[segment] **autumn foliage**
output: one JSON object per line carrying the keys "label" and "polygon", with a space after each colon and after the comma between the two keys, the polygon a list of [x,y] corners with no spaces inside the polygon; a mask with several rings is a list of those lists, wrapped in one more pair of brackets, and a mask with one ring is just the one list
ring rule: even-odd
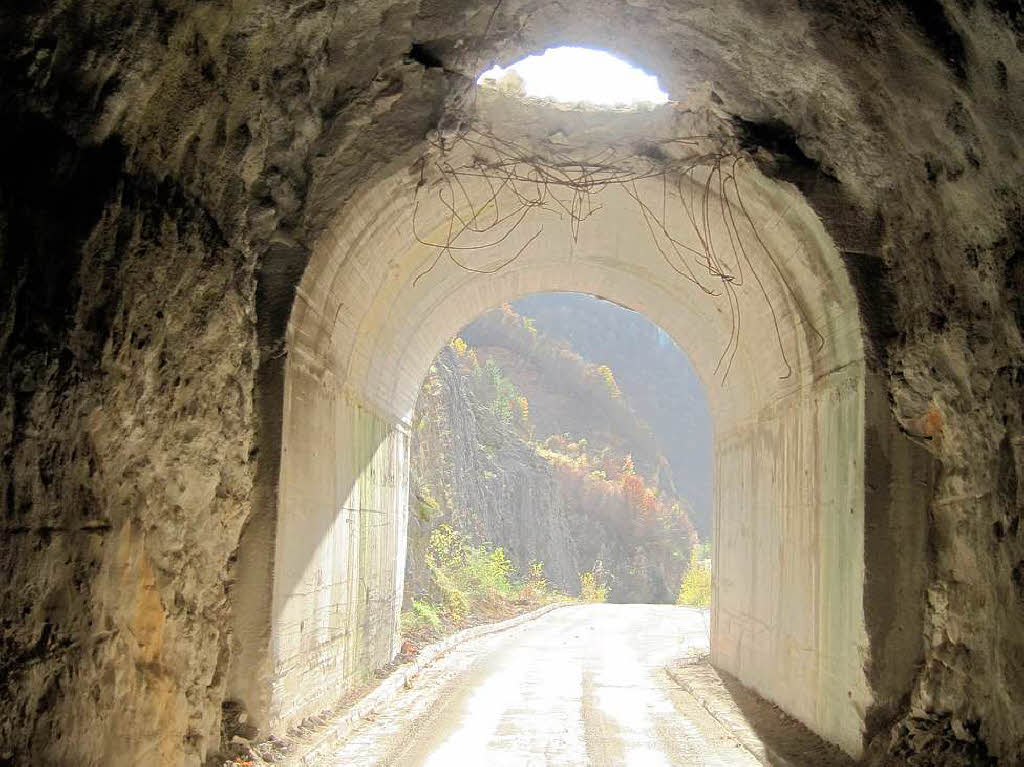
{"label": "autumn foliage", "polygon": [[[578,529],[593,531],[580,541],[580,553],[594,560],[604,559],[609,569],[603,587],[615,601],[673,601],[698,537],[683,502],[658,484],[658,464],[651,455],[637,456],[612,444],[593,446],[585,439],[565,432],[537,441],[528,399],[489,354],[476,352],[461,336],[452,339],[449,345],[457,358],[460,374],[470,382],[474,396],[507,425],[512,426],[552,469],[567,508],[576,516]],[[571,350],[551,343],[532,326],[532,322],[507,306],[490,314],[490,321],[500,323],[504,340],[511,338],[547,378],[574,388],[570,395],[601,414],[603,428],[590,435],[603,443],[605,434],[622,434],[626,428],[636,429],[637,419],[619,389],[613,371],[607,366],[588,363]],[[423,391],[433,392],[429,375]],[[606,542],[615,541],[614,557]]]}
{"label": "autumn foliage", "polygon": [[[574,440],[568,435],[553,435],[537,446],[538,453],[550,463],[560,478],[564,493],[592,518],[594,526],[619,539],[633,541],[636,552],[629,574],[634,578],[659,580],[672,590],[680,581],[690,558],[690,552],[697,543],[697,533],[685,509],[678,500],[665,497],[641,475],[635,471],[631,456],[618,454],[607,448],[591,453],[585,440]],[[620,583],[614,597],[621,600],[629,597]]]}

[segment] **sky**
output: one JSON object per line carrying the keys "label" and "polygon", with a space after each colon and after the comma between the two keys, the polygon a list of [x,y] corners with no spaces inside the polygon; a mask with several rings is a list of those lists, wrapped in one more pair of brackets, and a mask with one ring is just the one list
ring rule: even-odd
{"label": "sky", "polygon": [[481,75],[478,82],[488,79],[499,79],[512,69],[523,78],[527,96],[571,102],[585,102],[602,105],[618,105],[642,103],[665,103],[669,97],[660,88],[656,77],[648,74],[605,52],[575,47],[560,47],[547,50],[543,55],[527,57],[505,69],[496,66]]}

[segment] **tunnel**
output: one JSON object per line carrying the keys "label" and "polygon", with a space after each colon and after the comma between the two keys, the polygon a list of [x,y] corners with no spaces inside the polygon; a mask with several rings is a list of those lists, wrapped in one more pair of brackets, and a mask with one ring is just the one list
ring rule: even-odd
{"label": "tunnel", "polygon": [[[1019,3],[728,2],[460,3],[121,3],[101,0],[78,6],[19,5],[2,15],[3,137],[12,154],[0,172],[0,374],[0,481],[5,512],[0,764],[202,764],[219,753],[225,711],[241,711],[264,736],[281,733],[343,699],[397,653],[408,506],[408,426],[418,389],[438,348],[479,313],[538,290],[587,292],[647,315],[691,357],[707,388],[715,430],[713,663],[857,760],[1016,764],[1024,757],[1024,543],[1020,528],[1024,387],[1021,121],[1024,15]],[[670,104],[608,112],[540,103],[475,85],[485,68],[565,43],[607,50],[658,75]],[[510,164],[574,174],[574,184],[517,192],[492,174]]]}
{"label": "tunnel", "polygon": [[[408,500],[408,442],[411,416],[420,384],[438,348],[477,314],[520,296],[542,290],[585,291],[646,314],[686,349],[704,378],[712,405],[716,448],[714,660],[819,732],[859,757],[867,713],[905,696],[910,678],[873,680],[874,667],[911,668],[920,658],[912,642],[922,619],[916,605],[892,605],[895,632],[868,622],[872,602],[921,589],[922,526],[867,528],[865,519],[889,517],[888,501],[867,497],[865,467],[886,457],[903,462],[889,483],[906,507],[921,506],[908,448],[891,427],[866,364],[857,302],[839,252],[797,189],[765,178],[752,164],[733,168],[746,219],[734,229],[721,212],[701,235],[713,243],[739,239],[733,253],[723,244],[721,258],[731,263],[749,253],[745,292],[709,295],[676,271],[648,229],[649,209],[668,194],[678,209],[662,224],[667,232],[683,231],[684,201],[702,198],[711,172],[666,180],[653,176],[592,191],[595,212],[579,222],[556,207],[490,234],[481,226],[479,252],[464,253],[470,268],[437,257],[453,215],[446,178],[423,181],[405,168],[359,195],[315,249],[298,291],[288,330],[279,490],[270,621],[268,722],[279,727],[317,713],[331,697],[396,654]],[[484,92],[477,104],[479,119],[502,129],[502,140],[520,144],[557,133],[584,156],[600,153],[606,141],[654,141],[697,132],[667,106],[663,114],[590,115],[600,128],[569,128],[577,114]],[[463,217],[518,220],[512,190],[494,196],[486,179],[473,174],[481,148],[456,139],[455,149],[444,149],[443,167],[467,167],[458,195]],[[891,568],[884,595],[871,595],[864,573],[869,550],[899,547],[906,567]],[[721,211],[728,192],[724,186],[702,206]],[[267,680],[245,675],[244,684],[267,686]]]}

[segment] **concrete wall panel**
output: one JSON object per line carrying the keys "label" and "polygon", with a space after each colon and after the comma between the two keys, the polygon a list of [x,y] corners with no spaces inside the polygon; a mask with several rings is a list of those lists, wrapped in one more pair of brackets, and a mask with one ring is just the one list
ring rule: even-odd
{"label": "concrete wall panel", "polygon": [[339,693],[364,681],[374,669],[397,652],[397,620],[400,607],[408,501],[408,433],[339,391],[327,388],[295,367],[289,379],[289,402],[296,406],[286,413],[287,469],[282,478],[282,507],[298,511],[280,517],[275,558],[277,565],[273,602],[271,723],[288,724],[319,711],[335,702]]}

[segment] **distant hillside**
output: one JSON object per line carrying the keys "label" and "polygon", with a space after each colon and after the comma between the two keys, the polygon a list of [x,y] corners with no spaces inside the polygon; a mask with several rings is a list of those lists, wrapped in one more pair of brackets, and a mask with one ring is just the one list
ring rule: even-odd
{"label": "distant hillside", "polygon": [[676,475],[656,431],[638,414],[612,365],[587,360],[563,339],[541,331],[539,323],[507,306],[480,317],[437,356],[420,393],[413,428],[410,545],[407,585],[408,598],[421,598],[435,587],[423,562],[430,531],[445,523],[468,534],[475,540],[501,546],[520,572],[526,572],[532,559],[543,561],[552,585],[574,594],[580,573],[595,570],[609,579],[611,601],[672,602],[691,551],[698,540],[689,499],[677,486]]}
{"label": "distant hillside", "polygon": [[566,434],[587,440],[593,444],[609,445],[631,453],[638,470],[649,476],[656,476],[664,463],[653,431],[632,408],[620,389],[615,372],[610,366],[590,363],[562,340],[540,331],[533,320],[518,313],[507,305],[484,315],[463,330],[461,335],[483,361],[492,360],[529,400],[536,438],[542,440],[549,436]]}
{"label": "distant hillside", "polygon": [[[511,303],[512,313],[517,314],[543,343],[532,342],[501,309],[489,312],[462,330],[461,336],[484,356],[492,356],[530,397],[539,437],[567,431],[589,437],[588,429],[604,430],[611,439],[625,440],[642,472],[656,476],[656,483],[672,487],[677,495],[686,500],[693,521],[703,538],[710,537],[712,504],[712,425],[706,393],[689,359],[663,331],[640,314],[592,296],[573,293],[535,294]],[[608,419],[589,417],[589,400],[566,392],[558,361],[552,364],[551,354],[571,358],[594,369],[603,365],[610,369],[631,417],[623,419],[617,409]],[[668,466],[653,466],[663,458]]]}

